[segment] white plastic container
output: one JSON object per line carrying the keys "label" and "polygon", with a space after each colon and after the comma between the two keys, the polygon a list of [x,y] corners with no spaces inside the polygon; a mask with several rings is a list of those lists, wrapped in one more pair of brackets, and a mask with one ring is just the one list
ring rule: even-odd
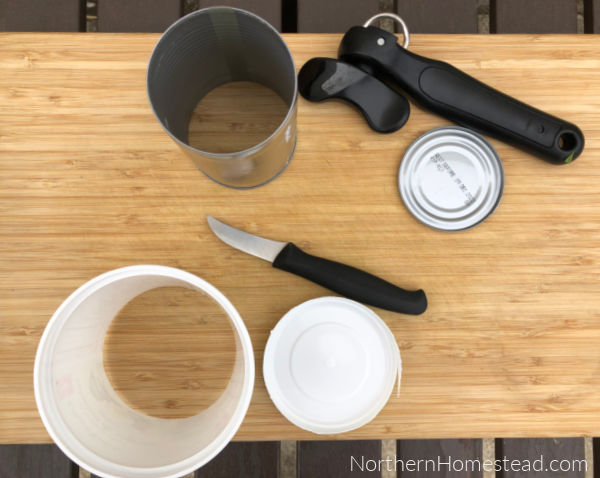
{"label": "white plastic container", "polygon": [[[237,431],[247,411],[253,390],[255,372],[252,345],[246,328],[239,314],[226,297],[210,284],[194,275],[174,268],[151,265],[140,265],[114,270],[99,276],[80,287],[59,307],[49,322],[40,341],[35,361],[34,376],[35,397],[42,420],[51,437],[68,457],[82,467],[101,477],[112,478],[160,478],[181,476],[204,465],[223,449]],[[236,342],[236,359],[231,379],[220,398],[208,408],[195,416],[176,419],[163,419],[149,416],[128,407],[112,388],[103,366],[102,351],[106,333],[112,320],[123,306],[135,297],[151,289],[169,286],[184,287],[204,292],[220,305],[231,322]]]}
{"label": "white plastic container", "polygon": [[292,309],[282,318],[271,332],[264,355],[263,370],[265,381],[270,397],[280,412],[294,424],[306,430],[319,434],[336,434],[359,428],[372,420],[386,404],[397,380],[399,391],[401,370],[401,358],[394,336],[383,320],[370,309],[355,301],[338,297],[324,297],[308,301]]}

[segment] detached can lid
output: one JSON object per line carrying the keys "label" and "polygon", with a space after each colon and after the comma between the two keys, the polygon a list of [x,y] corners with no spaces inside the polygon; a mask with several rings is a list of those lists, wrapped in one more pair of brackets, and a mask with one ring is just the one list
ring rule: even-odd
{"label": "detached can lid", "polygon": [[482,136],[468,129],[460,127],[444,127],[430,131],[417,139],[407,150],[402,160],[399,172],[399,187],[401,196],[407,208],[421,222],[433,228],[448,231],[458,231],[473,227],[488,218],[498,206],[504,190],[504,170],[498,154],[489,142]]}
{"label": "detached can lid", "polygon": [[336,297],[324,297],[306,302],[290,310],[272,330],[266,346],[263,364],[264,378],[269,395],[280,412],[294,424],[306,430],[320,434],[341,433],[361,427],[372,420],[386,404],[401,373],[401,362],[399,350],[393,335],[381,318],[370,309],[352,300]]}

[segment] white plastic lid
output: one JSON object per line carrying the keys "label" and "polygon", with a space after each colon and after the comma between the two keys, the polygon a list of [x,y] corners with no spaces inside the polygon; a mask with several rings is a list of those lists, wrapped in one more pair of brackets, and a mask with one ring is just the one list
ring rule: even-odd
{"label": "white plastic lid", "polygon": [[387,403],[397,377],[399,383],[401,371],[400,353],[393,334],[381,318],[370,309],[352,300],[336,297],[324,297],[306,302],[288,311],[271,332],[264,355],[263,370],[266,386],[272,400],[278,409],[286,418],[299,427],[318,434],[341,433],[361,427],[372,420]]}

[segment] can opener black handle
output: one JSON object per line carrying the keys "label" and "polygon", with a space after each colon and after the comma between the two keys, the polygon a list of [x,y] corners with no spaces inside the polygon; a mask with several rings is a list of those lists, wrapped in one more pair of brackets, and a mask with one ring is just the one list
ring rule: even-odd
{"label": "can opener black handle", "polygon": [[530,106],[488,86],[447,63],[414,54],[398,44],[395,35],[374,26],[354,26],[344,36],[338,50],[340,59],[375,74],[379,78],[395,83],[424,107],[457,123],[488,134],[502,140],[525,148],[552,163],[560,164],[569,163],[579,156],[584,146],[584,136],[577,126]]}

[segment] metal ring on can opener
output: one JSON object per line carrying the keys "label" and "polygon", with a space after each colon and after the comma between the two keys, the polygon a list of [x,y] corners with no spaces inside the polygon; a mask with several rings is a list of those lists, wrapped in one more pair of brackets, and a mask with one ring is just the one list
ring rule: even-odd
{"label": "metal ring on can opener", "polygon": [[390,18],[396,21],[401,27],[404,40],[402,46],[407,50],[410,42],[410,36],[408,28],[406,24],[403,19],[399,16],[395,14],[387,12],[383,12],[385,13],[380,13],[373,16],[366,21],[363,26],[365,28],[369,26],[376,20],[382,18]]}

